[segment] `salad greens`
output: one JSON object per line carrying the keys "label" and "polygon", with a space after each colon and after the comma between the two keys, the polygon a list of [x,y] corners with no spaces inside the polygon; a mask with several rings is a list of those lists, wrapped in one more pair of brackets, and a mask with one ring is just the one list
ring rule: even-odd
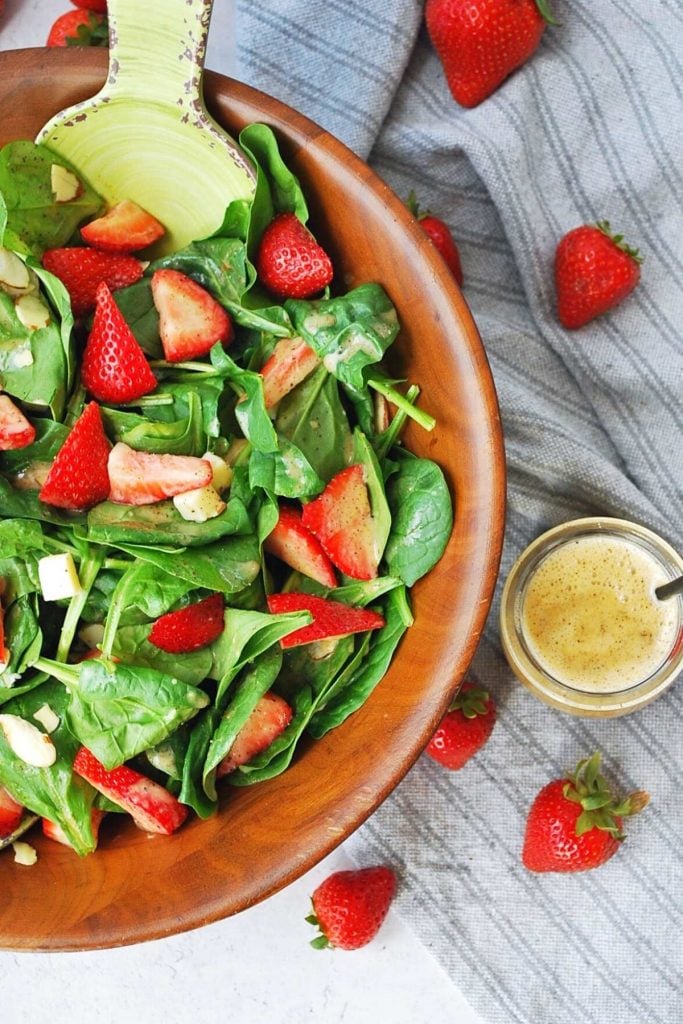
{"label": "salad greens", "polygon": [[[201,457],[211,451],[230,467],[223,511],[203,522],[189,520],[168,500],[138,505],[103,500],[86,511],[66,511],[40,500],[38,490],[86,403],[76,361],[89,324],[74,320],[67,288],[39,262],[46,250],[78,242],[77,227],[103,211],[103,201],[84,182],[72,202],[54,201],[51,167],[68,165],[42,146],[17,141],[0,149],[0,246],[23,260],[48,317],[42,326],[27,325],[18,313],[16,296],[0,282],[0,391],[15,400],[35,429],[35,439],[23,448],[0,450],[0,711],[49,734],[41,710],[47,708],[58,724],[49,733],[55,762],[41,767],[24,761],[0,724],[0,785],[26,809],[26,823],[38,815],[56,824],[81,856],[95,849],[92,809],[121,810],[71,768],[79,748],[86,747],[108,773],[129,764],[205,818],[216,811],[218,781],[238,738],[267,694],[276,694],[292,711],[288,722],[270,744],[226,773],[225,783],[243,787],[273,777],[288,767],[303,736],[321,737],[359,709],[385,674],[412,616],[407,589],[432,568],[444,552],[453,524],[450,493],[439,466],[404,450],[400,432],[408,416],[430,430],[434,419],[416,407],[418,387],[402,392],[381,365],[401,326],[384,287],[371,281],[345,293],[277,302],[260,286],[256,268],[260,237],[275,215],[291,211],[305,224],[309,213],[301,187],[283,161],[271,129],[252,124],[239,136],[258,173],[254,200],[231,202],[217,234],[149,264],[141,280],[115,292],[115,301],[158,377],[155,391],[128,404],[101,404],[102,421],[109,440],[148,454]],[[283,508],[302,508],[350,466],[361,466],[371,511],[370,541],[379,561],[377,577],[365,580],[342,574],[335,587],[325,586],[268,552],[267,541]],[[218,343],[199,361],[166,362],[150,280],[160,268],[180,271],[208,291],[232,317],[236,334],[228,350]],[[266,599],[272,592],[308,594],[382,615],[382,627],[291,647],[280,642],[312,621],[308,611],[271,614]],[[196,649],[170,653],[149,640],[155,622],[217,593],[225,602],[221,635]],[[318,358],[316,367],[268,409],[261,370],[281,339],[302,338]],[[79,574],[80,590],[62,601],[44,599],[40,561],[50,555],[69,555]],[[396,411],[390,422],[376,414],[376,403],[388,400]],[[101,656],[82,660],[96,644]]]}

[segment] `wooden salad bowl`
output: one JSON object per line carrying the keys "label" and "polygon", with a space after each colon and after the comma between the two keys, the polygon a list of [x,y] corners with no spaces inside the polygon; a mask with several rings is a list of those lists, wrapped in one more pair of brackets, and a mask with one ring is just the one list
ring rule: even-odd
{"label": "wooden salad bowl", "polygon": [[[455,497],[455,527],[442,561],[411,591],[416,622],[404,637],[390,670],[363,708],[320,741],[305,744],[289,770],[271,781],[237,790],[225,786],[220,812],[210,821],[192,820],[173,837],[152,837],[127,824],[105,822],[99,851],[85,859],[34,832],[29,839],[38,848],[39,862],[30,869],[15,864],[11,852],[0,856],[0,948],[66,950],[109,947],[163,937],[226,917],[262,900],[304,873],[358,827],[391,792],[419,756],[470,665],[492,600],[502,544],[505,496],[504,451],[495,390],[483,346],[467,305],[442,260],[400,200],[364,163],[318,126],[276,100],[232,80],[206,72],[205,90],[208,109],[234,136],[246,122],[264,121],[274,128],[290,167],[299,175],[311,208],[311,226],[333,257],[338,279],[349,288],[371,280],[382,282],[398,310],[402,328],[391,370],[422,387],[421,405],[438,418],[432,434],[411,426],[405,438],[412,451],[434,459],[443,467]],[[94,94],[105,79],[107,54],[96,49],[36,50],[0,52],[0,142],[33,137],[46,120],[60,109]]]}

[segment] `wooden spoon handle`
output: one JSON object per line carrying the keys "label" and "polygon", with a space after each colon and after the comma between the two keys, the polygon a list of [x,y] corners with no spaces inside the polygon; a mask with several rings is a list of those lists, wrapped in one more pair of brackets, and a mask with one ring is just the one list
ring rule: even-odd
{"label": "wooden spoon handle", "polygon": [[195,109],[202,102],[201,79],[213,0],[126,0],[109,0],[108,9],[110,36],[109,78],[104,91],[109,98],[120,97],[157,101],[167,106],[179,106],[186,112]]}

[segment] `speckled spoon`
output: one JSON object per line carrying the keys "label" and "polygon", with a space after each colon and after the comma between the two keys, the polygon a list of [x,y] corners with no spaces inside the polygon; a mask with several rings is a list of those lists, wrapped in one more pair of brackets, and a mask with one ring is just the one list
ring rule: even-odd
{"label": "speckled spoon", "polygon": [[130,198],[163,222],[168,232],[152,254],[177,250],[192,240],[208,236],[220,225],[227,205],[234,199],[248,199],[254,192],[254,171],[237,145],[207,113],[202,98],[202,68],[213,0],[109,0],[110,48],[108,79],[101,91],[92,98],[60,112],[45,125],[36,138],[70,161],[110,203]]}

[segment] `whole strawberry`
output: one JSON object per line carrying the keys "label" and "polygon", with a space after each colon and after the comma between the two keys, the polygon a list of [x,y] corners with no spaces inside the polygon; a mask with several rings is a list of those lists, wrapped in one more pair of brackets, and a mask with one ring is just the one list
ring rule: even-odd
{"label": "whole strawberry", "polygon": [[369,943],[377,933],[387,914],[397,886],[396,877],[392,869],[386,866],[375,866],[363,869],[340,871],[332,874],[313,892],[312,901],[314,913],[306,918],[308,922],[320,928],[321,934],[310,942],[314,948],[336,947],[347,950],[357,949]]}
{"label": "whole strawberry", "polygon": [[57,18],[50,29],[46,44],[49,47],[84,46],[108,46],[108,33],[107,18],[101,13],[79,7],[68,11]]}
{"label": "whole strawberry", "polygon": [[489,693],[472,683],[465,682],[462,686],[438,728],[426,748],[426,752],[430,757],[451,770],[458,770],[486,743],[494,727],[496,716],[495,704]]}
{"label": "whole strawberry", "polygon": [[433,45],[442,63],[450,90],[455,100],[464,107],[474,107],[496,90],[507,77],[533,54],[539,43],[547,23],[556,24],[548,7],[548,0],[427,0],[425,11],[427,27]]}
{"label": "whole strawberry", "polygon": [[525,867],[536,872],[575,872],[592,869],[603,864],[615,854],[624,838],[622,830],[622,818],[637,813],[645,807],[649,800],[648,794],[638,791],[621,800],[613,798],[606,781],[600,773],[601,753],[595,753],[592,757],[580,762],[575,772],[548,784],[540,791],[531,807],[527,821],[522,857]]}
{"label": "whole strawberry", "polygon": [[640,279],[640,266],[642,259],[638,251],[625,243],[622,235],[613,235],[608,221],[603,221],[596,224],[577,227],[564,236],[558,245],[555,257],[555,275],[558,316],[562,324],[569,329],[576,329],[614,307],[633,291]]}
{"label": "whole strawberry", "polygon": [[261,282],[269,291],[282,298],[308,298],[319,292],[332,281],[333,269],[330,258],[301,221],[292,213],[282,213],[275,217],[263,233],[258,253],[257,268]]}
{"label": "whole strawberry", "polygon": [[429,211],[421,212],[415,194],[411,192],[407,203],[408,207],[419,222],[422,229],[426,233],[445,261],[459,286],[463,286],[463,276],[459,251],[450,230],[443,220],[435,216]]}

